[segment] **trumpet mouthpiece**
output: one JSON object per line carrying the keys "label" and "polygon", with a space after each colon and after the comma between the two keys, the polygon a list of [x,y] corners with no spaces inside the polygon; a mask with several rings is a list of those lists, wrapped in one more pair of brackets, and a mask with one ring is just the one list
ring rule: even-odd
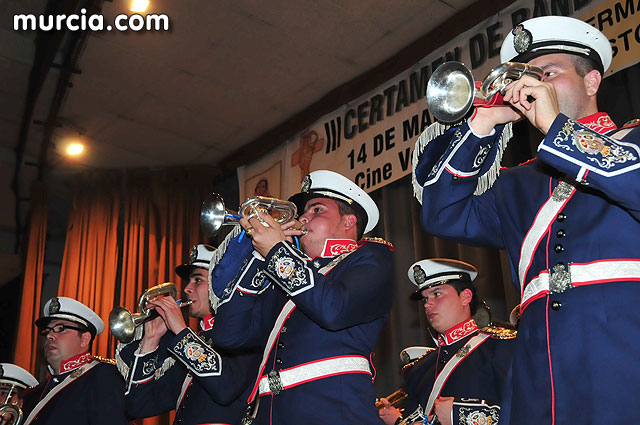
{"label": "trumpet mouthpiece", "polygon": [[177,302],[180,308],[188,306],[192,304],[194,302],[191,300],[177,300]]}

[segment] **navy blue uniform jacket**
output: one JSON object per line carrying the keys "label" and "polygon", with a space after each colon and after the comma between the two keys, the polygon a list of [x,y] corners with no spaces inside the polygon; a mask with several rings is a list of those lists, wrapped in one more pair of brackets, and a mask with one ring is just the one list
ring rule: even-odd
{"label": "navy blue uniform jacket", "polygon": [[[277,243],[264,261],[241,249],[233,239],[228,250],[214,273],[213,284],[225,287],[216,321],[229,331],[218,334],[214,329],[214,341],[227,348],[250,347],[264,347],[275,320],[287,300],[295,302],[295,308],[283,325],[268,358],[262,376],[273,370],[281,371],[299,365],[333,357],[356,356],[366,361],[371,356],[392,304],[392,278],[393,274],[390,247],[383,243],[365,242],[345,241],[353,251],[311,259],[286,242]],[[374,402],[373,367],[370,373],[346,373],[299,384],[276,395],[261,396],[256,424],[285,424],[325,425],[381,424]]]}
{"label": "navy blue uniform jacket", "polygon": [[[124,396],[125,383],[115,365],[98,360],[94,360],[87,364],[95,364],[89,370],[76,378],[67,385],[61,388],[39,411],[31,423],[35,425],[124,425],[130,423],[125,415]],[[27,419],[36,405],[58,386],[65,384],[65,379],[80,370],[88,366],[84,365],[80,368],[76,368],[65,373],[51,376],[43,383],[28,390],[25,394],[23,409],[24,414],[23,421]]]}
{"label": "navy blue uniform jacket", "polygon": [[[453,416],[453,424],[480,423],[489,423],[486,418],[491,418],[491,423],[498,423],[500,416],[500,408],[504,399],[507,376],[513,355],[515,332],[503,330],[496,335],[505,335],[505,340],[492,335],[470,353],[457,365],[443,385],[440,393],[440,397],[454,397]],[[458,340],[444,344],[403,368],[404,386],[408,395],[406,403],[405,416],[414,412],[418,405],[424,409],[437,376],[445,366],[479,331],[476,331]]]}
{"label": "navy blue uniform jacket", "polygon": [[120,351],[120,356],[130,369],[125,400],[128,414],[134,417],[150,417],[176,409],[174,424],[191,425],[215,423],[235,425],[239,423],[246,411],[246,401],[252,382],[253,372],[258,366],[259,356],[254,353],[228,355],[219,350],[211,348],[211,330],[203,331],[197,334],[188,328],[177,335],[168,332],[161,340],[159,347],[152,352],[139,356],[133,354],[139,349],[139,341],[129,344]]}
{"label": "navy blue uniform jacket", "polygon": [[498,126],[490,136],[480,137],[471,132],[468,122],[445,130],[439,123],[429,127],[419,139],[414,152],[414,191],[422,204],[422,224],[429,233],[470,244],[506,249],[515,283],[522,294],[522,312],[514,360],[511,417],[512,425],[544,424],[631,423],[637,421],[634,407],[640,394],[640,368],[632,367],[637,361],[640,332],[640,245],[638,237],[640,233],[640,127],[604,132],[610,120],[606,114],[597,114],[577,122],[560,114],[539,146],[536,159],[523,165],[502,171],[491,188],[490,181],[498,172],[494,161],[503,147],[511,127]]}

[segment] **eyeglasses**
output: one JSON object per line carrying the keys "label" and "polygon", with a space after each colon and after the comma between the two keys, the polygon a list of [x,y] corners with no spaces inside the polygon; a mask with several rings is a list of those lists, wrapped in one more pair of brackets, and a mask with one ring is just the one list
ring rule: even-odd
{"label": "eyeglasses", "polygon": [[40,330],[40,334],[44,336],[46,336],[51,332],[58,334],[63,332],[67,330],[75,330],[83,332],[87,332],[89,331],[85,328],[78,327],[62,324],[57,324],[51,327],[45,327]]}

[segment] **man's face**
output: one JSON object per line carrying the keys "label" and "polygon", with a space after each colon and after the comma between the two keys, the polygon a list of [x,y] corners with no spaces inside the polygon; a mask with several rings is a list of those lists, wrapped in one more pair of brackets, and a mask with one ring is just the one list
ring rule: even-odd
{"label": "man's face", "polygon": [[[45,338],[44,347],[44,354],[47,361],[55,370],[60,366],[61,362],[88,351],[90,341],[91,337],[89,332],[82,332],[72,329],[66,329],[61,332],[56,333],[49,331]],[[48,323],[47,327],[51,328],[60,324],[75,327],[79,327],[79,325],[71,321],[59,319],[54,319]]]}
{"label": "man's face", "polygon": [[304,213],[299,219],[308,233],[300,238],[302,250],[311,257],[315,257],[320,255],[327,239],[334,239],[349,238],[350,236],[346,230],[345,225],[347,219],[355,220],[355,216],[351,215],[340,216],[337,201],[327,198],[314,198],[307,202],[305,206]]}
{"label": "man's face", "polygon": [[207,270],[199,268],[194,268],[189,277],[189,282],[183,291],[187,294],[188,299],[192,301],[192,303],[189,307],[189,312],[190,316],[196,317],[201,319],[211,314],[211,309],[209,300],[208,281],[209,272]]}
{"label": "man's face", "polygon": [[427,319],[432,328],[439,333],[443,333],[469,318],[470,318],[469,304],[472,295],[471,290],[467,289],[458,294],[455,288],[447,284],[424,289],[421,293],[424,298],[424,306]]}
{"label": "man's face", "polygon": [[[0,384],[0,405],[5,403],[10,404],[15,404],[21,407],[22,403],[22,399],[19,399],[18,392],[19,390],[16,386],[11,389],[11,385],[7,384]],[[11,396],[8,400],[7,397],[11,391]]]}
{"label": "man's face", "polygon": [[574,64],[572,55],[559,53],[544,55],[533,59],[528,63],[542,68],[544,72],[542,81],[551,83],[555,88],[558,100],[558,105],[561,112],[571,118],[576,119],[582,118],[586,115],[583,111],[589,104],[590,99],[587,93],[587,86],[586,77],[580,77],[577,72]]}

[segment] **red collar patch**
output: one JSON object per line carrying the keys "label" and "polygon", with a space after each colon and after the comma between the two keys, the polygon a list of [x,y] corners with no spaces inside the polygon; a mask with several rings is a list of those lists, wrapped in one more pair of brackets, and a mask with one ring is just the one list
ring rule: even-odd
{"label": "red collar patch", "polygon": [[617,125],[613,122],[608,114],[604,112],[599,112],[580,119],[577,121],[600,134],[613,130],[617,129]]}
{"label": "red collar patch", "polygon": [[200,326],[203,331],[207,331],[212,329],[214,322],[215,315],[209,315],[200,321]]}
{"label": "red collar patch", "polygon": [[356,250],[359,246],[357,242],[351,239],[328,239],[325,241],[325,245],[321,255],[321,257],[334,257],[340,255],[344,253],[349,252]]}
{"label": "red collar patch", "polygon": [[91,361],[92,357],[90,353],[86,352],[87,353],[80,354],[62,362],[60,368],[60,374],[68,372],[76,369]]}
{"label": "red collar patch", "polygon": [[479,329],[476,323],[473,318],[470,318],[465,321],[448,330],[443,334],[439,335],[438,340],[438,345],[441,346],[446,345],[450,345],[474,333]]}

